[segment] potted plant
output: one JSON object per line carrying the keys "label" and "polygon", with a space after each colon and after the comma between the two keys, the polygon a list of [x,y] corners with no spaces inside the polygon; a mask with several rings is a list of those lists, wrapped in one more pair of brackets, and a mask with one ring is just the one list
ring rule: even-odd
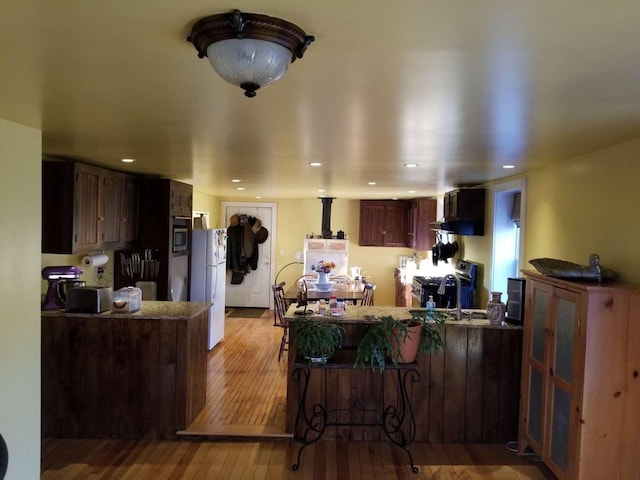
{"label": "potted plant", "polygon": [[379,369],[381,373],[389,361],[395,365],[399,363],[409,363],[414,361],[417,354],[421,352],[426,353],[432,350],[437,351],[444,348],[444,342],[440,334],[440,328],[444,323],[447,315],[440,312],[428,311],[417,311],[412,313],[412,319],[396,319],[391,316],[384,316],[377,322],[370,325],[358,346],[354,367],[370,365],[373,370]]}
{"label": "potted plant", "polygon": [[306,358],[312,363],[326,363],[327,359],[333,355],[337,349],[341,348],[344,329],[339,325],[322,319],[302,318],[296,318],[291,325],[292,334],[294,345],[298,352]]}

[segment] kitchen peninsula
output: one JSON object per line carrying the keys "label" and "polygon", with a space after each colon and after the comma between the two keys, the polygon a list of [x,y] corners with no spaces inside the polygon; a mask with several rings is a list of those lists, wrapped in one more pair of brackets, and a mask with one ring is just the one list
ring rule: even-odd
{"label": "kitchen peninsula", "polygon": [[143,301],[141,310],[133,313],[103,313],[99,314],[69,313],[62,310],[43,311],[41,316],[42,332],[42,434],[44,438],[112,438],[135,439],[172,439],[193,420],[205,404],[206,378],[208,302],[177,302]]}
{"label": "kitchen peninsula", "polygon": [[[415,369],[419,375],[419,380],[409,386],[408,395],[415,419],[415,442],[474,442],[501,443],[517,439],[521,360],[523,331],[522,327],[505,324],[501,326],[490,325],[487,319],[458,320],[446,321],[442,335],[447,347],[442,351],[417,356]],[[314,405],[322,405],[330,398],[331,407],[345,408],[352,424],[362,423],[372,410],[376,409],[382,391],[385,398],[385,405],[397,403],[397,390],[393,384],[393,375],[381,377],[380,371],[344,365],[348,368],[312,368],[306,400],[306,409]],[[348,306],[342,317],[323,317],[344,326],[343,349],[355,349],[368,326],[381,317],[389,315],[399,319],[411,317],[410,308],[373,306],[374,307]],[[293,371],[301,362],[291,341],[289,353],[289,369],[287,392],[287,431],[300,434],[300,424],[296,433],[296,418],[302,390],[301,385],[292,375]],[[379,441],[385,439],[382,429],[352,425],[328,429],[322,438],[327,439]],[[292,305],[285,316],[290,321],[298,317]]]}

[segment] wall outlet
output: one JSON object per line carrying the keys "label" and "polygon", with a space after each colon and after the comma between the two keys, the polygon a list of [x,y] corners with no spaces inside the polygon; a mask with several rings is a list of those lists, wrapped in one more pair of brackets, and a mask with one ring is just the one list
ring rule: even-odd
{"label": "wall outlet", "polygon": [[100,276],[104,274],[104,267],[96,267],[96,273],[99,277]]}

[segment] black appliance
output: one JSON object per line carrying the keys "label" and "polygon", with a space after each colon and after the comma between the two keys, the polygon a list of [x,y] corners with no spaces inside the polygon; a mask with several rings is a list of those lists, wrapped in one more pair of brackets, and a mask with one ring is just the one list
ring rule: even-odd
{"label": "black appliance", "polygon": [[507,293],[506,312],[505,319],[507,322],[519,325],[523,325],[524,321],[525,289],[526,280],[523,278],[507,278]]}
{"label": "black appliance", "polygon": [[[412,306],[417,307],[426,308],[426,303],[429,297],[432,296],[437,308],[454,308],[457,304],[457,289],[456,280],[452,278],[447,278],[445,285],[445,293],[441,296],[437,292],[444,277],[435,277],[414,276],[412,284]],[[473,308],[475,291],[477,287],[477,275],[478,267],[476,263],[463,260],[456,261],[455,273],[461,278],[461,308],[469,309]]]}

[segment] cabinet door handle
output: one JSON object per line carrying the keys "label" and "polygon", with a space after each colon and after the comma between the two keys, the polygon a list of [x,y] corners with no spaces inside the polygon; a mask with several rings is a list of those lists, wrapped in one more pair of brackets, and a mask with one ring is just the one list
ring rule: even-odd
{"label": "cabinet door handle", "polygon": [[98,216],[98,220],[100,221],[104,221],[104,217],[100,216]]}
{"label": "cabinet door handle", "polygon": [[382,231],[382,234],[385,235],[386,233],[386,231]]}
{"label": "cabinet door handle", "polygon": [[549,337],[553,337],[554,336],[554,332],[553,330],[549,328],[545,328],[545,332]]}

